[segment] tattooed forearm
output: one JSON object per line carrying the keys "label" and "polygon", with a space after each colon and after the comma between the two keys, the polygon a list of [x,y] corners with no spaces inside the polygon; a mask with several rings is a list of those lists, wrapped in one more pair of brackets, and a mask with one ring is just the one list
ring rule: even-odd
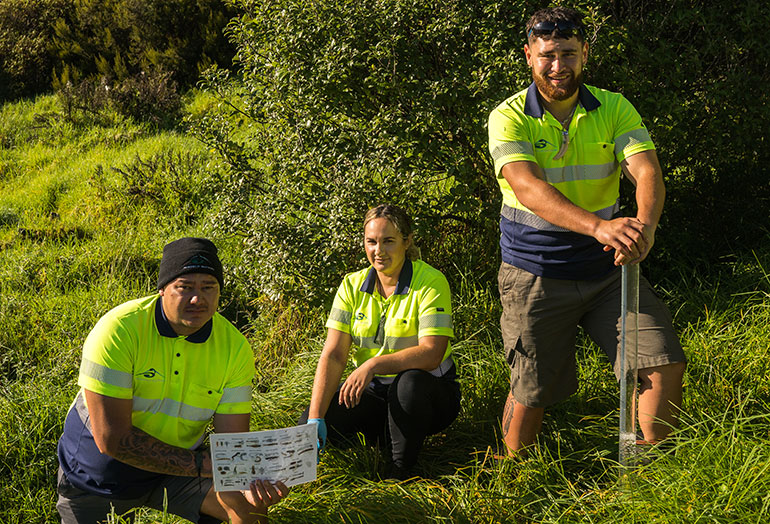
{"label": "tattooed forearm", "polygon": [[[198,476],[198,471],[194,452],[191,450],[169,445],[153,437],[134,426],[130,432],[121,438],[118,451],[113,455],[116,459],[141,469],[154,472],[183,476]],[[210,467],[200,473],[204,476],[210,476]]]}
{"label": "tattooed forearm", "polygon": [[512,394],[510,392],[505,404],[504,409],[502,421],[502,427],[503,435],[507,435],[513,417],[515,401]]}

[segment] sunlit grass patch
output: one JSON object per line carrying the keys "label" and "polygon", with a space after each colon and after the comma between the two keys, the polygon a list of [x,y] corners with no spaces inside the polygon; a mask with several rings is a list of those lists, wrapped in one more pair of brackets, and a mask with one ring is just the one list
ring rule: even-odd
{"label": "sunlit grass patch", "polygon": [[[648,452],[649,463],[637,469],[628,490],[618,482],[617,445],[617,384],[604,354],[582,335],[578,341],[579,392],[547,411],[539,442],[526,459],[495,459],[501,450],[500,417],[510,382],[499,333],[500,308],[494,281],[498,260],[490,253],[459,253],[442,261],[452,279],[456,338],[453,343],[463,397],[460,415],[448,429],[427,439],[418,462],[423,477],[402,483],[385,480],[390,451],[363,442],[346,449],[330,447],[320,460],[318,481],[298,487],[270,513],[274,522],[457,522],[461,523],[600,522],[765,522],[770,516],[770,370],[768,364],[770,309],[770,250],[735,254],[707,272],[694,272],[687,264],[667,268],[659,289],[671,307],[688,359],[682,421],[668,448]],[[177,131],[152,132],[125,119],[88,123],[59,121],[51,96],[0,107],[0,479],[0,523],[56,522],[55,503],[56,444],[66,411],[74,395],[83,339],[99,317],[111,308],[127,300],[154,293],[161,248],[167,241],[185,235],[215,236],[227,269],[221,309],[249,338],[257,363],[251,428],[270,429],[294,424],[309,401],[314,372],[325,334],[326,309],[246,294],[240,278],[247,267],[264,262],[244,255],[242,238],[225,234],[230,224],[215,224],[219,167],[197,141]],[[136,522],[180,524],[180,518],[140,509]],[[202,113],[212,102],[208,94],[191,94],[191,112]]]}

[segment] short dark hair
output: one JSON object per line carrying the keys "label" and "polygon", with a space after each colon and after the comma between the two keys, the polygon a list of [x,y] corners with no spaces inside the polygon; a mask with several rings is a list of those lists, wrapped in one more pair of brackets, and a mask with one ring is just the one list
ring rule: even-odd
{"label": "short dark hair", "polygon": [[[581,42],[585,42],[585,27],[583,23],[584,15],[574,9],[563,7],[552,7],[539,10],[532,15],[526,24],[526,33],[528,41],[531,42],[538,38],[542,38],[547,40],[553,38],[560,38],[567,39],[574,36]],[[571,25],[574,26],[575,30],[562,32],[559,28],[555,28],[549,33],[538,33],[534,26],[544,23],[557,23],[559,22],[566,22]]]}

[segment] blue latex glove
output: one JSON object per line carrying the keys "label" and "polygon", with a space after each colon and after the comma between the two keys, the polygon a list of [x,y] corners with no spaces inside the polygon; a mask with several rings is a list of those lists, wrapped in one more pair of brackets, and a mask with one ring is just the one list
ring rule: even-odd
{"label": "blue latex glove", "polygon": [[324,418],[311,418],[313,419],[308,419],[308,423],[316,424],[317,428],[317,433],[318,437],[317,444],[317,451],[320,459],[320,454],[324,449],[326,445],[327,435],[327,427]]}

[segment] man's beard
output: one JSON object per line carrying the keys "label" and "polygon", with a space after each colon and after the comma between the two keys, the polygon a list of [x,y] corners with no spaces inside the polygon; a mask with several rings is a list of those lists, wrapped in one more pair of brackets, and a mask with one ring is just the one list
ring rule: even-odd
{"label": "man's beard", "polygon": [[582,70],[576,77],[572,74],[567,84],[561,87],[557,87],[550,83],[546,77],[537,74],[533,71],[532,75],[536,86],[543,96],[551,100],[561,101],[569,98],[577,91],[583,80]]}

